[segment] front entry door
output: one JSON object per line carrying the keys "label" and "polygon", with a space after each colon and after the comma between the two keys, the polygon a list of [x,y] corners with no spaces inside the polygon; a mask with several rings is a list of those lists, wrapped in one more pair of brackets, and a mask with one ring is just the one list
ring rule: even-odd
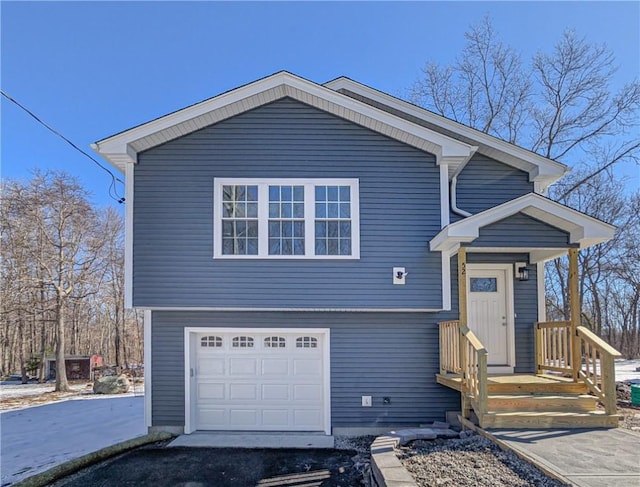
{"label": "front entry door", "polygon": [[482,343],[488,352],[488,366],[513,366],[512,353],[513,337],[512,286],[512,265],[476,264],[469,264],[467,268],[468,312],[468,326]]}

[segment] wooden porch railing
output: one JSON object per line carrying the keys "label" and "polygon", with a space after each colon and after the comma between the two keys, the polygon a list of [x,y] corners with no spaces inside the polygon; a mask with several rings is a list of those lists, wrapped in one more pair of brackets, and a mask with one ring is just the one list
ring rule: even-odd
{"label": "wooden porch railing", "polygon": [[571,366],[572,362],[571,357],[572,352],[571,341],[571,325],[570,321],[558,321],[556,322],[539,322],[535,324],[536,362],[536,373],[541,374],[547,371],[551,371],[571,374],[572,370]]}
{"label": "wooden porch railing", "polygon": [[[579,351],[578,363],[579,365],[577,379],[586,383],[592,393],[600,399],[604,406],[607,414],[616,414],[615,366],[613,361],[621,354],[596,335],[582,325],[577,327],[577,336],[572,337],[571,323],[566,320],[556,322],[540,322],[535,324],[536,346],[536,370],[538,374],[548,371],[559,372],[569,375],[573,374],[573,349]],[[572,338],[578,341],[578,346],[574,348],[572,344]]]}
{"label": "wooden porch railing", "polygon": [[439,323],[440,329],[440,374],[450,373],[460,374],[462,378],[463,415],[466,415],[464,403],[469,400],[479,418],[487,411],[488,390],[487,381],[487,351],[472,331],[467,326],[461,326],[458,320]]}
{"label": "wooden porch railing", "polygon": [[467,394],[475,411],[480,419],[487,411],[488,393],[487,378],[488,373],[487,366],[487,351],[479,340],[471,330],[465,326],[460,327],[461,345],[461,366],[463,373],[463,394]]}
{"label": "wooden porch railing", "polygon": [[615,358],[621,356],[619,352],[585,327],[579,326],[577,330],[578,339],[580,340],[581,358],[581,365],[578,375],[588,386],[591,392],[598,397],[604,406],[606,414],[616,414],[616,398],[615,375],[615,367],[614,362]]}
{"label": "wooden porch railing", "polygon": [[445,374],[449,373],[458,374],[462,374],[460,355],[460,327],[458,320],[439,322],[440,356],[440,374]]}

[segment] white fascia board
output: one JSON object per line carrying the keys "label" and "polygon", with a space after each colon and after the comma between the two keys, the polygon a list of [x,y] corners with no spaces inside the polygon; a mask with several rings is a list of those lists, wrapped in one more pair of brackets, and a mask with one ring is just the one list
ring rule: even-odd
{"label": "white fascia board", "polygon": [[457,243],[467,243],[477,239],[481,228],[520,212],[544,222],[569,233],[571,244],[579,244],[581,249],[604,242],[613,238],[615,227],[585,214],[533,193],[529,193],[520,197],[466,218],[448,226],[439,232],[430,242],[430,250],[435,251],[446,251]]}
{"label": "white fascia board", "polygon": [[[278,98],[288,96],[355,122],[359,115],[381,123],[391,129],[383,132],[392,137],[399,131],[395,138],[409,144],[408,138],[414,137],[424,142],[422,149],[435,154],[438,163],[445,162],[454,164],[469,158],[473,151],[472,146],[371,106],[330,89],[286,72],[281,72],[164,116],[92,144],[92,148],[110,162],[122,169],[124,163],[136,163],[138,154],[132,147],[135,142],[147,137],[158,136],[158,144],[190,132],[175,132],[168,134],[173,127],[227,106],[273,89],[283,89]],[[239,113],[274,100],[265,97],[256,105],[247,105]],[[349,119],[349,111],[357,116]],[[341,108],[333,110],[331,104]],[[191,129],[194,131],[201,127]],[[371,129],[376,129],[366,124]]]}
{"label": "white fascia board", "polygon": [[[340,77],[323,85],[334,90],[345,89],[379,102],[434,124],[491,148],[505,155],[500,161],[529,172],[531,182],[537,182],[545,187],[554,182],[568,172],[568,167],[562,164],[472,128],[407,102],[345,77]],[[518,161],[526,162],[530,166],[527,170],[524,165]]]}

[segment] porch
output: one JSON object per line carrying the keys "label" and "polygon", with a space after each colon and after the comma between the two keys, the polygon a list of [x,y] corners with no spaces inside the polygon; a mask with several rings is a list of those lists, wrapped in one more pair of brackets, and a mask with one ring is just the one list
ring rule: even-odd
{"label": "porch", "polygon": [[[617,427],[614,359],[621,354],[580,324],[581,305],[579,292],[578,251],[607,241],[614,237],[615,227],[534,193],[530,193],[446,225],[430,242],[430,250],[443,253],[443,288],[454,295],[456,285],[453,281],[457,274],[457,320],[440,322],[440,364],[436,382],[460,392],[462,414],[467,419],[473,413],[481,427],[537,428]],[[547,322],[545,307],[544,262],[568,254],[569,264],[567,282],[569,313],[568,321]],[[447,293],[445,308],[455,310],[456,301]],[[457,255],[457,272],[451,271],[456,264],[450,260]]]}
{"label": "porch", "polygon": [[469,419],[473,413],[482,428],[574,428],[617,427],[616,398],[614,360],[621,354],[586,328],[579,325],[580,305],[578,295],[578,265],[576,249],[569,249],[569,294],[571,317],[569,321],[539,322],[534,323],[535,351],[535,367],[531,373],[492,373],[487,361],[488,350],[468,326],[467,300],[466,252],[464,248],[458,250],[459,320],[440,322],[440,366],[436,379],[438,383],[460,392],[462,416]]}

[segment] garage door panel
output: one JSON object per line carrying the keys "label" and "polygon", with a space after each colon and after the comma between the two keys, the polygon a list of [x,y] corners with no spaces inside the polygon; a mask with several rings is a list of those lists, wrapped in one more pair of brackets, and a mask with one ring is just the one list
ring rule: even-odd
{"label": "garage door panel", "polygon": [[229,372],[231,376],[240,375],[256,375],[256,359],[249,357],[241,357],[239,358],[233,358],[229,359]]}
{"label": "garage door panel", "polygon": [[197,365],[198,370],[201,375],[224,375],[224,364],[225,362],[223,358],[214,358],[206,356],[198,359]]}
{"label": "garage door panel", "polygon": [[289,390],[290,388],[288,384],[262,384],[262,400],[275,400],[288,401],[290,398]]}
{"label": "garage door panel", "polygon": [[301,359],[297,358],[293,360],[293,372],[294,376],[307,376],[320,377],[322,373],[321,359]]}
{"label": "garage door panel", "polygon": [[199,408],[199,418],[198,424],[202,427],[208,427],[214,429],[224,426],[227,422],[225,409],[221,409]]}
{"label": "garage door panel", "polygon": [[280,376],[288,374],[289,360],[286,358],[272,359],[274,358],[266,358],[262,360],[262,375],[267,376]]}
{"label": "garage door panel", "polygon": [[321,409],[296,409],[293,414],[294,422],[295,427],[310,427],[317,424],[321,419],[322,413]]}
{"label": "garage door panel", "polygon": [[236,427],[245,426],[243,427],[250,426],[254,427],[258,425],[257,418],[258,415],[256,409],[231,409],[229,414],[230,418],[230,422],[231,426],[238,426]]}
{"label": "garage door panel", "polygon": [[242,400],[256,400],[257,398],[256,390],[257,388],[255,384],[231,383],[229,387],[229,399],[233,401]]}
{"label": "garage door panel", "polygon": [[293,401],[320,401],[322,398],[322,388],[317,385],[293,385]]}
{"label": "garage door panel", "polygon": [[198,386],[198,401],[205,400],[215,399],[216,400],[221,400],[225,399],[225,383],[200,383]]}
{"label": "garage door panel", "polygon": [[[194,360],[196,367],[194,390],[196,429],[205,430],[284,431],[321,431],[325,429],[325,382],[324,351],[325,341],[322,334],[311,334],[294,330],[276,333],[241,330],[233,330],[194,335],[196,356]],[[244,337],[242,343],[253,343],[253,346],[233,346],[235,337]],[[206,341],[207,346],[199,346]]]}
{"label": "garage door panel", "polygon": [[286,409],[263,409],[262,412],[262,424],[269,425],[273,427],[285,427],[289,425],[289,411]]}

